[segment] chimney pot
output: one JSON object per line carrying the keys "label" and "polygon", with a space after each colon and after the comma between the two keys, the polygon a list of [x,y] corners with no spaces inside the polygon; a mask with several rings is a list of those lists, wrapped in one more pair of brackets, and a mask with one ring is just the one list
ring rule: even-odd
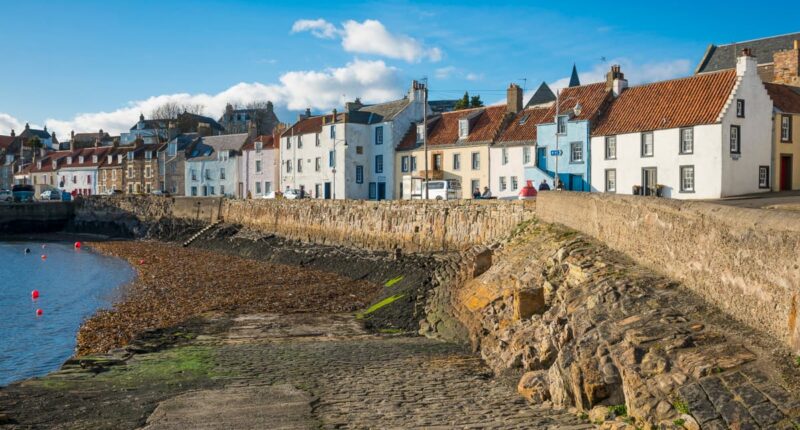
{"label": "chimney pot", "polygon": [[523,98],[522,89],[518,85],[511,83],[507,90],[507,112],[512,114],[516,114],[522,111],[523,105]]}

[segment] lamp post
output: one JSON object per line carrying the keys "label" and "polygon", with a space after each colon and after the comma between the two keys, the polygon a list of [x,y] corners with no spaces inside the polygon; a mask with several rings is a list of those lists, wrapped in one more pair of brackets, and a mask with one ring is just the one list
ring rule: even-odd
{"label": "lamp post", "polygon": [[[555,168],[554,189],[557,190],[560,183],[560,179],[558,173],[558,162],[563,152],[559,153],[560,149],[559,147],[560,125],[559,119],[560,115],[560,93],[561,90],[558,90],[557,93],[555,121],[555,150],[557,155],[555,155]],[[576,116],[579,116],[582,110],[580,103],[576,103],[572,110]],[[565,101],[574,100],[576,97],[572,96],[562,100]],[[566,123],[564,132],[566,133]]]}

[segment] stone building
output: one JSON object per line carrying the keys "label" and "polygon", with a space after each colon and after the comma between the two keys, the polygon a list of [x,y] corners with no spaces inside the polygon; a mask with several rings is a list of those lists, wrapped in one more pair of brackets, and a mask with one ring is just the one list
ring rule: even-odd
{"label": "stone building", "polygon": [[59,181],[58,170],[72,152],[68,151],[53,151],[45,153],[42,157],[37,158],[28,168],[31,183],[35,188],[36,197],[42,192],[49,189],[59,189]]}
{"label": "stone building", "polygon": [[185,177],[186,161],[195,144],[200,141],[201,135],[197,133],[183,133],[172,139],[158,151],[158,164],[160,181],[159,185],[159,189],[176,196],[181,196],[185,195]]}
{"label": "stone building", "polygon": [[99,178],[98,193],[103,194],[108,194],[113,191],[119,191],[123,192],[126,190],[125,175],[125,163],[128,152],[134,150],[135,146],[125,146],[121,147],[114,147],[106,154],[105,161],[99,166]]}
{"label": "stone building", "polygon": [[226,134],[233,134],[250,133],[253,127],[254,131],[253,137],[261,135],[270,135],[280,123],[274,111],[272,102],[268,101],[264,107],[235,109],[231,104],[227,104],[225,111],[218,122],[224,129]]}
{"label": "stone building", "polygon": [[[737,62],[737,55],[744,49],[749,49],[753,56],[758,59],[758,73],[763,82],[772,82],[784,74],[780,71],[787,66],[791,69],[791,64],[795,63],[794,70],[797,70],[796,65],[799,58],[790,52],[800,38],[800,32],[782,35],[716,46],[718,45],[710,44],[695,70],[696,74],[735,69]],[[798,86],[800,82],[792,84],[784,78],[778,82]],[[796,75],[788,78],[798,79]]]}
{"label": "stone building", "polygon": [[774,104],[773,137],[773,168],[775,172],[773,176],[772,189],[775,191],[800,190],[800,87],[770,83],[766,83],[765,86]]}
{"label": "stone building", "polygon": [[216,196],[243,197],[245,192],[243,186],[239,187],[240,182],[239,159],[242,154],[242,149],[248,142],[250,137],[247,133],[239,134],[203,137],[195,143],[185,163],[185,196]]}
{"label": "stone building", "polygon": [[125,176],[124,181],[127,194],[148,194],[157,189],[159,185],[159,175],[157,152],[164,144],[154,143],[144,143],[137,141],[132,148],[127,151],[125,158]]}

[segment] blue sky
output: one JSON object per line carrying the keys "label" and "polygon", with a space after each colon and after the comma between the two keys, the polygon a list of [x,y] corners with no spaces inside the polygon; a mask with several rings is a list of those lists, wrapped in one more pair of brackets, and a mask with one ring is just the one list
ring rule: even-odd
{"label": "blue sky", "polygon": [[690,74],[709,43],[721,44],[800,30],[796,15],[775,13],[775,8],[757,7],[751,2],[673,2],[656,7],[640,2],[633,4],[583,1],[559,2],[395,2],[304,1],[300,2],[220,1],[1,1],[0,43],[3,47],[0,71],[0,135],[27,122],[58,130],[61,137],[67,130],[92,131],[102,127],[113,132],[129,127],[139,114],[166,100],[203,103],[208,114],[217,116],[227,100],[240,104],[256,99],[273,98],[282,121],[292,121],[295,112],[308,105],[316,111],[328,110],[355,96],[374,102],[401,96],[411,79],[429,77],[432,98],[457,98],[465,89],[491,103],[502,99],[509,82],[525,83],[529,90],[544,81],[558,85],[576,62],[583,81],[598,80],[613,61],[621,63],[625,74],[634,84]]}

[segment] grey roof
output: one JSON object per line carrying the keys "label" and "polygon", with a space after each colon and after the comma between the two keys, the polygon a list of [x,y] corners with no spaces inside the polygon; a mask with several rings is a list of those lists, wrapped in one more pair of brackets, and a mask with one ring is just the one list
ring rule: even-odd
{"label": "grey roof", "polygon": [[758,39],[717,46],[712,44],[708,47],[705,54],[696,68],[695,73],[703,73],[731,69],[736,66],[736,58],[739,52],[745,48],[749,48],[760,64],[768,64],[773,62],[773,54],[777,51],[791,49],[795,40],[800,40],[800,33],[789,34]]}
{"label": "grey roof", "polygon": [[525,107],[529,107],[552,102],[556,101],[556,96],[545,82],[543,82],[536,91],[531,97]]}
{"label": "grey roof", "polygon": [[212,129],[220,131],[225,131],[224,127],[217,122],[217,121],[210,117],[205,116],[186,112],[178,115],[179,120],[183,118],[189,118],[196,121],[204,123],[208,123]]}
{"label": "grey roof", "polygon": [[581,85],[580,82],[576,66],[574,63],[573,67],[570,80],[569,83],[569,87],[576,87]]}
{"label": "grey roof", "polygon": [[410,104],[410,100],[407,98],[397,100],[378,104],[362,106],[356,112],[350,112],[350,116],[349,120],[352,122],[361,122],[370,124],[392,120]]}
{"label": "grey roof", "polygon": [[[168,144],[177,143],[177,150],[180,151],[185,150],[200,137],[198,133],[183,133],[170,140]],[[168,145],[165,145],[161,150],[166,150]]]}
{"label": "grey roof", "polygon": [[42,130],[27,128],[18,136],[26,139],[32,138],[35,136],[41,139],[47,139],[51,138],[51,134],[46,131]]}
{"label": "grey roof", "polygon": [[241,151],[242,147],[246,144],[249,136],[246,132],[242,134],[237,134],[213,136],[202,137],[191,152],[189,157],[189,161],[203,161],[216,159],[215,152],[226,151]]}
{"label": "grey roof", "polygon": [[440,100],[428,101],[429,107],[433,113],[439,113],[450,112],[454,110],[455,106],[459,99],[454,99],[452,100]]}

